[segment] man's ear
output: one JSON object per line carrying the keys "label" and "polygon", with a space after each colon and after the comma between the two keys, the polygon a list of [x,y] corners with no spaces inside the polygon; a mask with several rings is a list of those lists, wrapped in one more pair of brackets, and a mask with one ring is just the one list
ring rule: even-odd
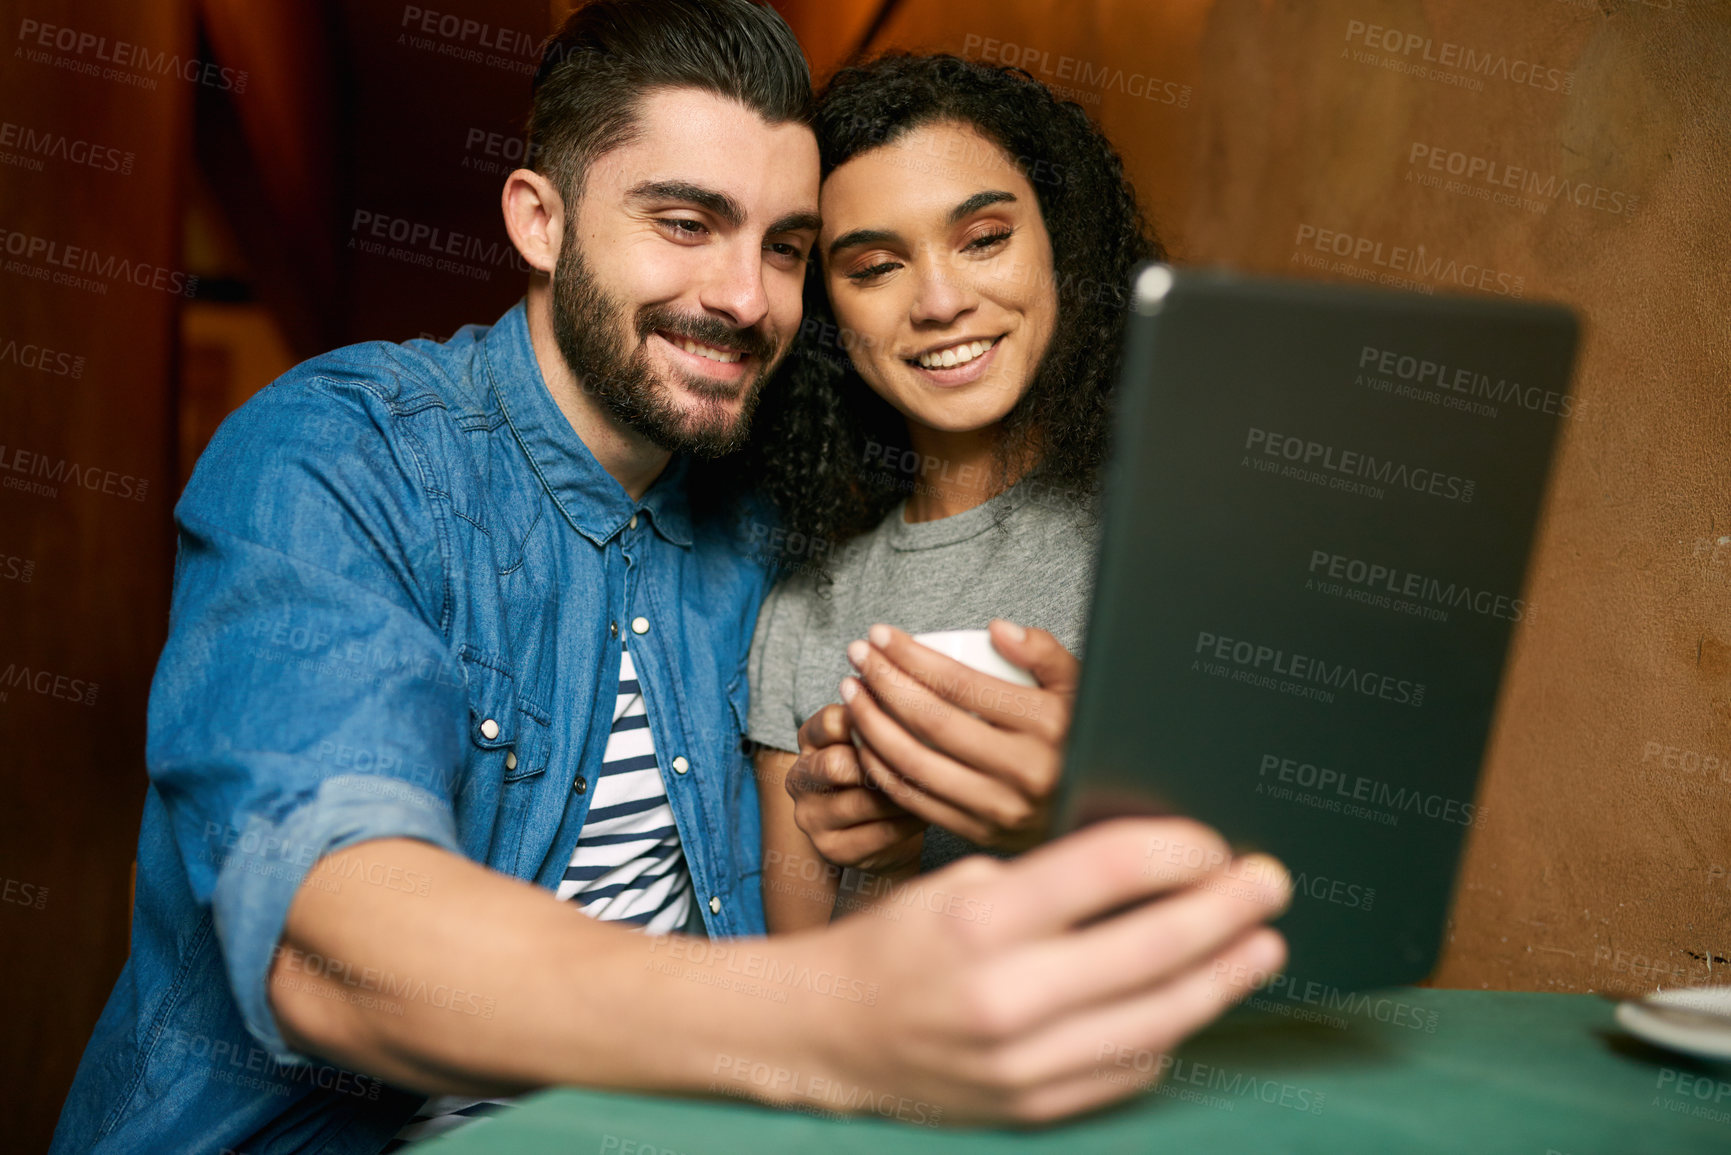
{"label": "man's ear", "polygon": [[553,183],[541,174],[528,169],[519,168],[509,174],[502,191],[501,208],[509,237],[524,261],[532,268],[550,276],[556,266],[561,247],[563,231],[567,224],[563,200]]}

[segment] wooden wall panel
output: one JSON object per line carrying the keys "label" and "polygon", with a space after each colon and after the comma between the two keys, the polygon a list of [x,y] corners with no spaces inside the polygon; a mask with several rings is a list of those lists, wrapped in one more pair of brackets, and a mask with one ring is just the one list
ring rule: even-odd
{"label": "wooden wall panel", "polygon": [[7,992],[7,1022],[0,1041],[0,1107],[9,1151],[44,1150],[72,1073],[127,950],[129,878],[142,802],[145,698],[165,629],[173,543],[169,519],[174,493],[171,355],[179,287],[179,199],[194,85],[172,70],[194,56],[192,26],[185,2],[64,4],[33,0],[2,0],[0,14],[8,45],[0,64],[0,451],[0,740],[6,801],[0,808],[0,990]]}
{"label": "wooden wall panel", "polygon": [[341,199],[336,243],[347,289],[338,341],[404,340],[428,334],[443,339],[464,323],[491,324],[527,289],[527,270],[509,243],[498,203],[506,174],[522,164],[522,142],[539,45],[552,25],[547,0],[453,0],[411,9],[434,16],[414,18],[409,7],[378,4],[343,5],[336,26],[341,58],[348,62],[343,149],[348,180]]}
{"label": "wooden wall panel", "polygon": [[[1567,302],[1583,312],[1588,330],[1576,388],[1586,406],[1568,425],[1529,593],[1540,610],[1518,633],[1481,794],[1488,816],[1471,841],[1439,984],[1546,990],[1640,989],[1722,979],[1731,956],[1731,263],[1731,9],[1723,0],[1572,0],[1496,5],[1450,0],[1019,0],[905,0],[878,44],[1013,61],[1080,100],[1109,132],[1180,261],[1335,280],[1388,271],[1365,259],[1351,269],[1315,245],[1324,230],[1444,258],[1425,286],[1456,291],[1465,265],[1491,270],[1488,286]],[[1528,170],[1521,199],[1500,201],[1482,171]]]}

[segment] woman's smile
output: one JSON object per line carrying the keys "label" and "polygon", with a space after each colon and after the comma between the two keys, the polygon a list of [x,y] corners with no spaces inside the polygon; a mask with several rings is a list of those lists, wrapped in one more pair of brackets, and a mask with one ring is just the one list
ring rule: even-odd
{"label": "woman's smile", "polygon": [[966,337],[939,343],[904,361],[914,372],[934,385],[947,388],[970,384],[982,378],[993,364],[997,352],[1007,338],[1007,333],[988,337]]}

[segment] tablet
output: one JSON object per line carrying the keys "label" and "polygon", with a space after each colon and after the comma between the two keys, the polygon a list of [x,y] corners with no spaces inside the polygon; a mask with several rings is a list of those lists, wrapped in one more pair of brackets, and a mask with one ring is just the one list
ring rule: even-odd
{"label": "tablet", "polygon": [[[1579,410],[1568,389],[1578,332],[1574,314],[1561,306],[1253,278],[1151,265],[1137,270],[1102,516],[1102,542],[1083,673],[1059,804],[1060,829],[1123,813],[1186,813],[1218,829],[1239,851],[1266,850],[1288,865],[1295,883],[1292,908],[1278,923],[1291,949],[1285,980],[1337,991],[1415,982],[1435,967],[1464,842],[1476,825],[1497,820],[1476,802],[1476,787],[1514,630],[1546,613],[1523,590],[1558,429]],[[1151,871],[1172,852],[1150,847]]]}

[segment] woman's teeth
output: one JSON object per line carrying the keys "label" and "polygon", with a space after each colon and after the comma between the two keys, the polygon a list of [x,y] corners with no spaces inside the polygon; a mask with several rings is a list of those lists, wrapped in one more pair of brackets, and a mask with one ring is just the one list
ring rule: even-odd
{"label": "woman's teeth", "polygon": [[742,354],[736,351],[724,350],[701,344],[688,339],[684,339],[678,343],[683,351],[723,363],[730,363],[737,362]]}
{"label": "woman's teeth", "polygon": [[964,344],[949,347],[939,351],[920,354],[917,359],[918,365],[930,369],[951,367],[969,362],[993,347],[996,343],[996,339],[989,341],[979,340]]}

